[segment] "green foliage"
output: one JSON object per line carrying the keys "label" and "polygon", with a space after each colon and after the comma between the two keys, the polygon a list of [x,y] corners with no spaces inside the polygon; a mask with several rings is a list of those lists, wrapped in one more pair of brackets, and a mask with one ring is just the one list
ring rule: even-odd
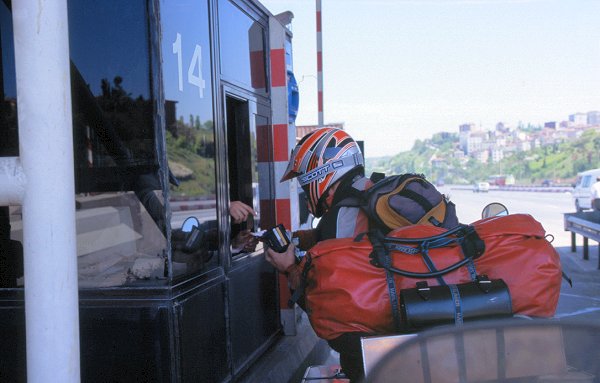
{"label": "green foliage", "polygon": [[190,122],[193,124],[193,128],[183,123],[181,119],[177,122],[174,135],[172,131],[168,131],[166,136],[168,159],[169,163],[176,163],[182,165],[191,170],[191,176],[181,179],[178,187],[171,186],[171,196],[187,197],[191,196],[203,198],[213,198],[216,193],[214,149],[214,135],[212,127],[212,121],[208,121],[201,125],[199,119],[190,118]]}
{"label": "green foliage", "polygon": [[[594,168],[600,168],[600,132],[589,128],[578,138],[570,141],[549,145],[525,152],[518,152],[496,163],[483,164],[472,158],[465,161],[454,155],[459,145],[458,135],[448,133],[437,133],[431,139],[417,140],[410,151],[402,152],[390,157],[386,157],[367,160],[367,174],[373,171],[383,172],[387,174],[397,174],[409,172],[421,173],[426,175],[428,179],[435,181],[443,179],[445,183],[472,183],[482,180],[486,180],[491,176],[497,174],[512,174],[518,184],[539,184],[544,180],[552,180],[556,183],[568,184],[572,183],[578,172]],[[529,131],[539,130],[540,127],[530,125],[523,128]]]}

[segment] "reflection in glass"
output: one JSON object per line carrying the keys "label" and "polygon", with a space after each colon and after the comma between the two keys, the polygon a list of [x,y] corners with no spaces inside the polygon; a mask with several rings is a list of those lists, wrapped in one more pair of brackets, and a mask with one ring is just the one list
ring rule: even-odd
{"label": "reflection in glass", "polygon": [[[163,78],[165,93],[165,102],[167,154],[170,169],[179,182],[178,186],[170,185],[170,205],[172,212],[171,222],[173,247],[172,258],[173,276],[180,276],[217,266],[219,261],[217,255],[219,234],[218,230],[216,196],[215,140],[212,89],[208,2],[200,0],[177,1],[161,0],[161,12]],[[199,220],[203,243],[196,251],[189,253],[181,250],[180,230],[184,220],[190,216],[194,216]]]}
{"label": "reflection in glass", "polygon": [[266,74],[264,46],[265,34],[265,28],[259,22],[254,20],[228,0],[219,0],[219,24],[220,42],[221,74],[226,78],[237,82],[255,92],[264,95],[266,91]]}
{"label": "reflection in glass", "polygon": [[16,97],[16,82],[14,58],[14,51],[12,27],[12,15],[5,2],[0,2],[0,156],[4,157],[9,156],[18,156],[17,104]]}
{"label": "reflection in glass", "polygon": [[102,287],[165,283],[166,246],[163,201],[155,138],[153,99],[151,92],[148,12],[146,0],[124,2],[113,0],[100,2],[82,0],[68,2],[71,63],[75,168],[76,182],[77,249],[80,287]]}

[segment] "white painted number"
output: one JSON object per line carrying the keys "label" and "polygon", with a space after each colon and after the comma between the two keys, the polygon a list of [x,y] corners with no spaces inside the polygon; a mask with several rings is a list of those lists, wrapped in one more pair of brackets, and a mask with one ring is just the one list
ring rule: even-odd
{"label": "white painted number", "polygon": [[183,91],[182,67],[182,57],[181,40],[181,36],[178,32],[177,35],[175,42],[172,45],[173,54],[177,54],[178,64],[178,87],[179,91]]}
{"label": "white painted number", "polygon": [[[204,98],[204,90],[206,86],[206,83],[202,76],[202,51],[201,46],[196,44],[193,55],[188,68],[188,77],[187,82],[192,85],[198,87],[199,98]],[[179,91],[183,92],[183,78],[182,47],[181,36],[178,32],[176,39],[172,45],[173,54],[177,54],[178,64],[178,83]]]}
{"label": "white painted number", "polygon": [[[201,47],[196,44],[193,56],[188,69],[188,81],[189,83],[198,87],[199,93],[200,98],[203,98],[203,91],[205,87],[205,81],[202,77],[202,60]],[[195,75],[195,70],[196,66],[198,69],[198,76]]]}

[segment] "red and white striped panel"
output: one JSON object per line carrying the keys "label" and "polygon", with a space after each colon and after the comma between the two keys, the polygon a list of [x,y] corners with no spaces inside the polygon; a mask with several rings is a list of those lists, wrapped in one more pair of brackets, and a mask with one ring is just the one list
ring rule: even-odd
{"label": "red and white striped panel", "polygon": [[[259,172],[263,169],[265,173],[272,169],[274,173],[274,187],[273,194],[269,195],[261,192],[261,209],[262,215],[270,215],[275,222],[269,222],[274,225],[280,223],[290,230],[296,229],[298,225],[298,215],[297,198],[289,198],[296,195],[296,182],[280,182],[287,166],[291,150],[295,144],[295,126],[289,122],[285,44],[287,36],[287,30],[276,18],[269,17],[269,26],[271,90],[272,126],[271,135],[272,151],[270,155],[272,167],[268,166],[259,167]],[[280,286],[279,297],[282,310],[282,320],[291,315],[293,317],[294,310],[288,310],[287,305],[290,295],[285,276],[280,275]],[[260,177],[268,177],[273,175],[258,173]],[[270,211],[275,214],[263,214]],[[292,328],[296,323],[292,321]],[[269,227],[265,222],[264,227]]]}
{"label": "red and white striped panel", "polygon": [[[261,212],[265,212],[270,210],[263,210],[263,206],[275,212],[273,225],[281,223],[290,230],[293,226],[290,197],[296,186],[289,182],[280,183],[279,181],[283,175],[288,163],[290,152],[295,143],[295,126],[288,124],[287,74],[285,56],[286,28],[273,17],[269,18],[270,64],[270,86],[272,115],[271,144],[272,150],[270,154],[272,168],[274,172],[274,188],[271,194],[261,192],[261,198],[266,198],[261,203]],[[264,165],[264,172],[268,171],[270,167]],[[270,177],[269,173],[261,176]],[[263,159],[268,161],[267,157]],[[261,168],[259,164],[259,172]]]}

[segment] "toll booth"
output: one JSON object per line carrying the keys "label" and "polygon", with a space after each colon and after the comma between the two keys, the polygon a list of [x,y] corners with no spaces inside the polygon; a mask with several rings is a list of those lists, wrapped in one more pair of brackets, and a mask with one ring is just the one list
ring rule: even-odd
{"label": "toll booth", "polygon": [[[289,119],[288,79],[293,79],[290,62],[292,33],[259,2],[250,0],[148,0],[118,1],[68,0],[68,15],[73,135],[73,158],[79,299],[81,381],[216,382],[236,380],[282,335],[280,283],[277,273],[265,260],[261,243],[252,249],[236,248],[236,236],[243,229],[259,230],[279,223],[294,228],[289,186],[277,184],[294,143],[293,121]],[[26,351],[25,294],[28,284],[24,279],[22,243],[29,241],[21,205],[3,203],[0,212],[2,282],[0,288],[0,374],[3,381],[19,382],[27,379]],[[0,159],[3,176],[10,180],[27,136],[19,128],[20,112],[15,60],[11,1],[0,1]],[[178,237],[183,221],[190,216],[198,218],[204,234],[202,246],[191,253],[182,250]],[[252,224],[233,224],[227,206],[234,200],[251,205],[257,213]]]}

